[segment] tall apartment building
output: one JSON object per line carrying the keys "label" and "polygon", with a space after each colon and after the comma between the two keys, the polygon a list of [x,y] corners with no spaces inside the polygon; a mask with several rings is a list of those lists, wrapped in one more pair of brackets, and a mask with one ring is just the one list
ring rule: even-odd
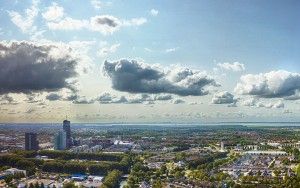
{"label": "tall apartment building", "polygon": [[67,139],[66,143],[66,147],[69,148],[72,146],[71,132],[70,121],[66,120],[64,120],[63,123],[63,129],[66,133],[66,139]]}
{"label": "tall apartment building", "polygon": [[37,151],[39,148],[39,143],[37,139],[37,133],[27,132],[29,133],[25,133],[25,150],[33,150]]}
{"label": "tall apartment building", "polygon": [[66,133],[65,131],[59,131],[59,132],[56,136],[55,134],[54,141],[54,149],[57,150],[64,150],[68,147],[66,147],[67,142],[67,138]]}

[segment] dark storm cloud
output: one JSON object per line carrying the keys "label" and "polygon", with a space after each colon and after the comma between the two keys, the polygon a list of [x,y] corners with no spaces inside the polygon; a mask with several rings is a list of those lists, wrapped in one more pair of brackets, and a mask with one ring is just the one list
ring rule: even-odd
{"label": "dark storm cloud", "polygon": [[51,93],[46,96],[46,98],[47,100],[52,101],[70,101],[74,104],[93,104],[95,101],[95,99],[88,99],[84,96],[81,96],[75,93],[76,94],[73,94],[66,96],[65,97],[59,94],[55,93]]}
{"label": "dark storm cloud", "polygon": [[218,86],[214,79],[209,76],[206,72],[202,72],[197,70],[192,70],[187,68],[179,67],[173,67],[168,69],[164,71],[163,69],[156,66],[147,64],[142,62],[138,62],[134,60],[131,61],[125,59],[115,62],[111,62],[105,61],[103,65],[103,70],[104,74],[110,78],[112,83],[112,87],[117,90],[122,91],[133,93],[163,93],[176,94],[182,96],[186,96],[191,95],[196,96],[200,96],[208,94],[208,92],[206,89],[207,86]]}
{"label": "dark storm cloud", "polygon": [[105,25],[106,25],[110,27],[117,27],[119,24],[117,19],[111,16],[99,16],[94,20],[98,23],[96,24]]}
{"label": "dark storm cloud", "polygon": [[88,99],[84,96],[82,97],[78,97],[74,100],[71,102],[74,104],[92,104],[96,101],[93,99]]}
{"label": "dark storm cloud", "polygon": [[79,95],[75,94],[73,94],[68,96],[64,99],[67,101],[74,101],[78,99],[79,97]]}
{"label": "dark storm cloud", "polygon": [[174,104],[181,104],[185,103],[185,101],[181,99],[176,99],[171,102]]}
{"label": "dark storm cloud", "polygon": [[24,101],[28,103],[36,103],[43,102],[43,100],[38,99],[38,96],[41,94],[37,93],[30,93],[26,95],[26,99]]}
{"label": "dark storm cloud", "polygon": [[109,93],[106,92],[102,94],[96,99],[99,103],[104,104],[131,104],[142,103],[144,99],[144,97],[142,97],[131,99],[127,99],[127,97],[123,96],[118,96],[112,95]]}
{"label": "dark storm cloud", "polygon": [[68,88],[73,89],[72,85],[67,80],[76,76],[76,72],[75,70],[77,63],[69,54],[61,52],[59,46],[45,44],[41,45],[36,43],[23,41],[19,42],[15,41],[11,42],[0,41],[0,94],[11,93],[27,93],[45,91],[56,91],[63,88]]}
{"label": "dark storm cloud", "polygon": [[143,103],[147,101],[151,101],[155,100],[153,99],[152,98],[150,95],[146,94],[140,94],[142,95],[138,95],[133,98],[129,99],[127,99],[128,103],[135,104]]}
{"label": "dark storm cloud", "polygon": [[1,95],[0,98],[0,104],[3,105],[13,105],[20,104],[18,102],[14,100],[15,99],[7,94],[3,95]]}
{"label": "dark storm cloud", "polygon": [[173,96],[169,94],[160,94],[162,95],[158,95],[154,96],[154,100],[160,100],[164,101],[165,100],[169,100],[173,99]]}
{"label": "dark storm cloud", "polygon": [[173,98],[172,95],[156,95],[152,96],[147,94],[138,94],[130,97],[120,96],[113,95],[107,92],[103,93],[95,100],[102,104],[153,104],[157,101],[167,101],[172,99]]}
{"label": "dark storm cloud", "polygon": [[8,103],[12,103],[14,101],[13,97],[12,97],[8,95],[4,95],[2,96],[1,96],[0,100],[3,101],[7,101]]}
{"label": "dark storm cloud", "polygon": [[113,16],[109,15],[101,15],[99,16],[95,16],[91,18],[90,22],[89,29],[100,32],[105,35],[110,34],[111,34],[116,31],[122,26],[122,21],[117,18]]}
{"label": "dark storm cloud", "polygon": [[118,97],[114,95],[112,95],[109,93],[106,92],[102,94],[96,99],[99,103],[104,104],[118,104],[123,103],[128,104],[128,99],[124,96]]}
{"label": "dark storm cloud", "polygon": [[46,96],[46,99],[50,101],[55,101],[63,99],[62,98],[62,96],[55,93],[50,93],[50,94]]}

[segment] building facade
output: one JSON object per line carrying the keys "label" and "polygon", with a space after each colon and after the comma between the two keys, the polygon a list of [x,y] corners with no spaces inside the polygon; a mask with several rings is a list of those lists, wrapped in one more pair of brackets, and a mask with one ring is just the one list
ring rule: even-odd
{"label": "building facade", "polygon": [[67,139],[66,143],[66,147],[69,148],[72,146],[71,132],[70,121],[66,120],[64,120],[63,123],[63,129],[66,134],[66,139]]}
{"label": "building facade", "polygon": [[64,131],[60,131],[54,138],[54,149],[57,150],[64,150],[68,147],[66,145],[67,143],[67,139],[66,132]]}
{"label": "building facade", "polygon": [[39,143],[37,139],[37,134],[35,133],[29,132],[31,133],[25,133],[25,150],[33,150],[37,151],[39,148]]}

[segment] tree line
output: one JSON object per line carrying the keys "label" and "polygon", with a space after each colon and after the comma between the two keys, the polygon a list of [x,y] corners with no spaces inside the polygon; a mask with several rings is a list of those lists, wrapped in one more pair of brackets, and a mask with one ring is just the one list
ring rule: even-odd
{"label": "tree line", "polygon": [[103,183],[101,187],[102,188],[118,188],[122,173],[121,172],[117,170],[112,170],[114,171],[109,172],[105,178],[104,177]]}
{"label": "tree line", "polygon": [[60,173],[66,173],[70,174],[75,173],[84,173],[82,174],[88,173],[94,175],[105,175],[109,172],[113,170],[118,170],[124,173],[129,173],[131,164],[132,164],[131,157],[125,156],[120,162],[108,161],[103,161],[95,163],[96,162],[82,162],[62,160],[55,159],[50,161],[46,161],[38,159],[26,158],[21,157],[16,155],[5,155],[0,157],[0,166],[9,166],[21,169],[27,171],[28,175],[31,175],[35,173],[36,169],[40,169],[45,172]]}
{"label": "tree line", "polygon": [[46,156],[52,159],[56,159],[69,160],[73,159],[86,160],[106,161],[120,161],[128,154],[112,153],[83,153],[85,152],[75,153],[67,151],[44,150],[38,151],[30,151],[16,150],[18,151],[14,151],[14,154],[21,156],[23,156],[25,158],[32,158],[38,155],[45,156]]}

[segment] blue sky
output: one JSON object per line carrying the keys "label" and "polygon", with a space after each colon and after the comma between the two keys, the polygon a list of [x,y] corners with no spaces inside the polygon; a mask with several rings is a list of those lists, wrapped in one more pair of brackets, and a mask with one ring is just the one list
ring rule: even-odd
{"label": "blue sky", "polygon": [[[41,1],[37,0],[19,1],[4,0],[0,2],[0,38],[2,47],[9,48],[0,59],[0,71],[7,71],[8,64],[17,63],[12,72],[22,71],[22,62],[20,57],[26,56],[33,64],[40,63],[40,57],[25,54],[20,49],[30,50],[28,44],[33,45],[36,49],[48,54],[48,59],[58,59],[61,64],[69,57],[76,59],[77,74],[62,78],[56,88],[48,88],[47,82],[44,87],[34,87],[44,82],[32,78],[32,86],[25,88],[24,83],[11,83],[20,80],[9,73],[8,79],[0,81],[4,86],[0,87],[3,104],[1,108],[3,112],[2,121],[39,121],[46,122],[59,120],[65,116],[58,107],[67,108],[64,113],[78,122],[133,121],[217,121],[262,120],[268,121],[280,117],[285,121],[299,121],[300,77],[299,53],[300,41],[300,26],[298,22],[300,1],[246,1],[170,1],[101,1],[97,0],[85,1]],[[47,51],[40,47],[59,48],[60,52]],[[33,67],[29,75],[45,75],[45,73],[37,72]],[[42,105],[27,100],[32,96]],[[156,100],[163,95],[169,100]],[[70,86],[72,78],[77,83]],[[69,99],[72,94],[78,98]],[[13,48],[13,43],[21,48]],[[108,70],[111,66],[115,70]],[[108,64],[103,64],[106,59]]]}

